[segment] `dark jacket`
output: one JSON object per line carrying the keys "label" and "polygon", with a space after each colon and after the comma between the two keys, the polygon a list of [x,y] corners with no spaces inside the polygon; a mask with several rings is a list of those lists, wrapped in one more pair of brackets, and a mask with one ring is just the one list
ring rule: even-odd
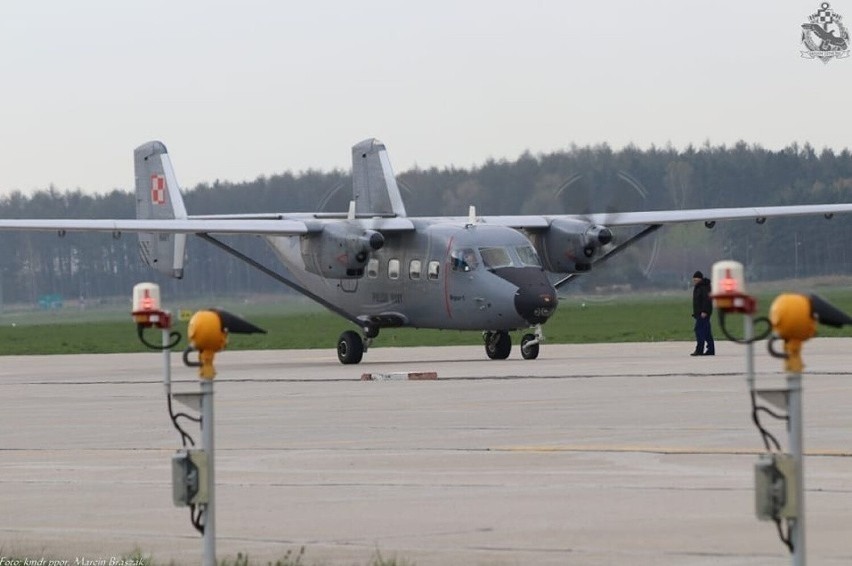
{"label": "dark jacket", "polygon": [[693,317],[696,318],[700,317],[700,312],[705,312],[708,316],[712,314],[713,306],[712,299],[710,298],[711,288],[710,280],[707,278],[703,278],[703,280],[693,287]]}

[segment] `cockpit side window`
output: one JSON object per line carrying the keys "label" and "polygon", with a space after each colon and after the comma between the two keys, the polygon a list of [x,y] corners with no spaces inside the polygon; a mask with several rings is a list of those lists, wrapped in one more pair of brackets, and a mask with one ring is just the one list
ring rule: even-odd
{"label": "cockpit side window", "polygon": [[451,264],[451,270],[456,271],[467,272],[475,270],[478,266],[478,261],[475,252],[472,248],[458,248],[452,250],[450,254]]}
{"label": "cockpit side window", "polygon": [[510,266],[512,265],[512,261],[507,249],[502,247],[486,247],[478,249],[482,258],[483,263],[486,268],[491,270]]}
{"label": "cockpit side window", "polygon": [[526,245],[524,246],[519,246],[515,248],[522,265],[527,266],[542,267],[541,262],[534,248],[530,245]]}

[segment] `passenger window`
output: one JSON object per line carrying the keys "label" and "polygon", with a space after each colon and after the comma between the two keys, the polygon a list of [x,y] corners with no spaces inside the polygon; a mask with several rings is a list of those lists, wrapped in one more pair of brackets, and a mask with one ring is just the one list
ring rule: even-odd
{"label": "passenger window", "polygon": [[437,280],[439,276],[439,272],[440,264],[438,261],[430,261],[428,265],[428,280]]}
{"label": "passenger window", "polygon": [[409,275],[410,279],[415,280],[419,280],[421,277],[421,261],[416,259],[410,261],[409,268]]}
{"label": "passenger window", "polygon": [[379,263],[378,259],[373,258],[368,261],[367,266],[367,277],[374,279],[378,277],[378,271]]}
{"label": "passenger window", "polygon": [[388,277],[393,280],[399,279],[400,269],[400,259],[390,259],[388,262]]}

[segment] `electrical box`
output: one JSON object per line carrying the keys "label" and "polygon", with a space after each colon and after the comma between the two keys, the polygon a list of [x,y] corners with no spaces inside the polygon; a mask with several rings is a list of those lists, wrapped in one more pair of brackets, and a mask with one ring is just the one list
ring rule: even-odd
{"label": "electrical box", "polygon": [[207,454],[204,450],[196,449],[184,449],[176,452],[172,457],[173,501],[176,506],[185,506],[203,504],[209,502],[207,487],[208,461]]}
{"label": "electrical box", "polygon": [[761,520],[791,519],[798,517],[798,503],[796,499],[796,468],[794,458],[788,454],[779,454],[769,453],[761,455],[755,466],[755,498],[757,518]]}

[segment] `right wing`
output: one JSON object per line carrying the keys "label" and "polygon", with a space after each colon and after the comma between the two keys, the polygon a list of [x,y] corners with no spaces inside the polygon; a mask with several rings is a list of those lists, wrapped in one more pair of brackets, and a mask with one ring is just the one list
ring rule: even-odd
{"label": "right wing", "polygon": [[184,219],[166,219],[162,220],[146,219],[0,219],[0,231],[55,231],[59,233],[77,231],[87,232],[200,234],[205,233],[230,234],[279,235],[298,235],[321,230],[321,225],[312,225],[300,220],[255,220],[234,218],[229,220],[196,219],[191,217]]}

